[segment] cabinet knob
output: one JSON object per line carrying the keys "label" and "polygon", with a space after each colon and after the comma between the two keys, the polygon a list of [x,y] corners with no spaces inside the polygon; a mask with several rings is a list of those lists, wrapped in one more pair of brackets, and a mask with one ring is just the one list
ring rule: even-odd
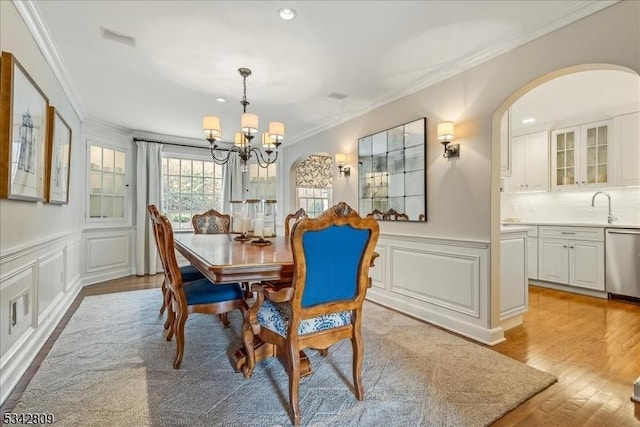
{"label": "cabinet knob", "polygon": [[563,245],[563,248],[567,248],[567,245]]}
{"label": "cabinet knob", "polygon": [[527,184],[524,186],[528,188],[530,186]]}
{"label": "cabinet knob", "polygon": [[570,246],[570,249],[574,249],[574,246]]}
{"label": "cabinet knob", "polygon": [[581,181],[582,185],[583,184],[587,183],[585,181]]}

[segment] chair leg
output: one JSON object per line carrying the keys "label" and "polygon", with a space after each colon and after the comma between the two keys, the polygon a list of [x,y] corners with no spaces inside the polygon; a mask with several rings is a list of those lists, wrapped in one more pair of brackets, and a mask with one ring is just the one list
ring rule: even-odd
{"label": "chair leg", "polygon": [[301,419],[301,414],[299,402],[299,391],[300,369],[300,356],[295,342],[289,342],[287,348],[287,354],[289,369],[289,392],[290,404],[293,415],[293,424],[296,426],[300,425]]}
{"label": "chair leg", "polygon": [[246,359],[242,369],[243,371],[243,376],[247,379],[251,378],[255,367],[255,356],[254,341],[255,337],[251,328],[247,323],[243,323],[242,336],[243,343],[246,354]]}
{"label": "chair leg", "polygon": [[326,357],[328,355],[329,351],[328,347],[327,349],[318,349],[319,354],[323,357]]}
{"label": "chair leg", "polygon": [[228,328],[230,327],[230,323],[228,319],[228,314],[226,313],[224,313],[219,315],[220,320],[223,324],[224,328]]}
{"label": "chair leg", "polygon": [[364,388],[361,376],[363,360],[363,342],[361,334],[355,331],[351,339],[353,351],[353,378],[355,389],[356,397],[359,401],[364,399]]}
{"label": "chair leg", "polygon": [[186,309],[179,309],[174,324],[174,329],[176,340],[176,353],[173,364],[174,369],[179,369],[182,361],[184,350],[184,329],[187,317]]}

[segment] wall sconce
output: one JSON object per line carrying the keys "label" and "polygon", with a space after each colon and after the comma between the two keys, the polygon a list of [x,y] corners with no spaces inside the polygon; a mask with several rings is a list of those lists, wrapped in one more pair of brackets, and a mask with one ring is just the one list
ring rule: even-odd
{"label": "wall sconce", "polygon": [[443,157],[448,158],[459,157],[459,144],[451,145],[449,148],[449,145],[454,136],[454,122],[442,122],[437,125],[437,132],[438,138],[444,146],[444,150]]}
{"label": "wall sconce", "polygon": [[346,159],[346,154],[342,153],[337,153],[335,157],[335,163],[337,164],[339,171],[339,175],[341,175],[345,177],[349,177],[350,175],[350,167],[346,166],[344,166],[346,162],[347,158]]}

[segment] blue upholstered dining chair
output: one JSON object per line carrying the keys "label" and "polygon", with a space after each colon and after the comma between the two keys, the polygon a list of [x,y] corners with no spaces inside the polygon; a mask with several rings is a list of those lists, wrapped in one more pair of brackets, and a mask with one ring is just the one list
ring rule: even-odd
{"label": "blue upholstered dining chair", "polygon": [[289,397],[293,423],[297,426],[301,420],[299,401],[299,381],[301,376],[309,372],[309,366],[302,366],[300,352],[307,348],[325,350],[337,342],[346,339],[351,340],[353,351],[352,371],[356,397],[359,401],[365,397],[361,376],[364,347],[361,333],[362,307],[369,281],[369,268],[375,255],[374,250],[379,234],[378,222],[372,218],[362,218],[344,202],[325,211],[316,219],[302,218],[294,225],[290,238],[294,261],[293,281],[289,287],[273,287],[263,284],[254,284],[252,289],[256,292],[256,301],[247,313],[243,333],[243,342],[248,357],[243,369],[244,377],[251,378],[255,366],[254,337],[274,346],[274,354],[286,358],[285,367],[289,377]]}
{"label": "blue upholstered dining chair", "polygon": [[[189,265],[180,267],[180,271],[184,282],[189,282],[204,278],[204,275],[192,265],[190,263]],[[153,218],[158,219],[161,215],[159,211],[155,205],[148,205],[148,211],[151,222],[155,244],[159,254],[160,254],[160,250],[156,236],[156,222]],[[171,300],[170,290],[167,284],[166,274],[161,287],[162,290],[163,300],[160,310],[161,315],[164,313]],[[170,324],[173,320],[172,312],[168,312],[167,319],[164,325],[164,329],[168,329]],[[163,271],[167,271],[166,270],[162,256],[160,259],[163,266]]]}
{"label": "blue upholstered dining chair", "polygon": [[[184,337],[185,324],[190,313],[224,314],[235,309],[239,309],[244,314],[248,308],[241,289],[238,283],[222,285],[215,284],[205,277],[191,281],[185,281],[176,260],[172,227],[170,222],[165,215],[152,215],[151,218],[154,223],[154,231],[162,262],[165,269],[166,283],[169,290],[170,299],[167,309],[171,319],[167,336],[168,342],[175,334],[176,344],[176,353],[173,363],[175,369],[179,368],[183,358],[185,342]],[[224,326],[228,327],[228,320]]]}

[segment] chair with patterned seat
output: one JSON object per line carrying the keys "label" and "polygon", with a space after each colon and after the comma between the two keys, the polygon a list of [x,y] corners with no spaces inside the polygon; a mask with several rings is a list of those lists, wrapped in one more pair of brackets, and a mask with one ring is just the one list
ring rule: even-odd
{"label": "chair with patterned seat", "polygon": [[[184,282],[190,282],[196,280],[201,279],[205,276],[192,265],[190,264],[179,268]],[[159,255],[160,251],[156,237],[155,239],[156,233],[155,229],[156,225],[156,221],[161,215],[159,211],[155,205],[148,205],[148,211],[151,222],[154,235],[154,239]],[[170,304],[171,298],[169,293],[170,291],[166,282],[166,274],[162,286],[163,301],[160,310],[160,315],[164,314],[166,307]],[[172,313],[169,311],[164,327],[168,329],[169,325],[172,321]],[[163,267],[163,271],[166,271],[163,258],[160,256],[161,263]]]}
{"label": "chair with patterned seat", "polygon": [[[225,314],[235,309],[239,309],[244,314],[248,308],[244,298],[242,290],[239,284],[217,285],[206,278],[185,282],[177,263],[175,252],[172,225],[165,215],[151,217],[155,224],[154,230],[166,276],[170,297],[168,308],[173,318],[167,334],[167,340],[171,340],[174,335],[176,340],[176,353],[173,363],[175,369],[179,369],[183,357],[185,344],[184,333],[185,324],[190,313]],[[225,317],[225,327],[230,326]]]}
{"label": "chair with patterned seat", "polygon": [[275,354],[282,357],[289,379],[289,397],[293,421],[296,426],[301,420],[299,401],[299,382],[301,374],[300,352],[305,349],[326,349],[345,338],[351,340],[353,352],[352,370],[356,396],[359,401],[365,397],[361,376],[364,349],[361,331],[362,323],[362,307],[369,281],[369,271],[379,234],[379,224],[374,218],[362,218],[345,203],[340,203],[314,219],[304,218],[298,221],[292,229],[291,242],[294,261],[294,275],[291,287],[275,288],[264,285],[254,285],[253,289],[256,293],[256,301],[247,313],[243,330],[243,342],[247,355],[247,361],[243,369],[244,377],[251,378],[255,367],[255,354],[254,343],[256,338],[275,346]]}
{"label": "chair with patterned seat", "polygon": [[231,216],[227,214],[223,214],[213,209],[211,209],[202,214],[197,214],[192,217],[192,223],[195,234],[226,234],[230,233]]}

